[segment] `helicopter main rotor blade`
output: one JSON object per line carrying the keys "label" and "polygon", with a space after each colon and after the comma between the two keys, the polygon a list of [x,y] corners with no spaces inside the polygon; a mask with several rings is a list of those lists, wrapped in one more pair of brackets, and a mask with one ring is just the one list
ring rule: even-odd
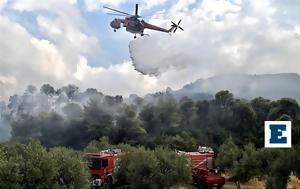
{"label": "helicopter main rotor blade", "polygon": [[135,16],[138,16],[138,4],[136,4],[135,11]]}
{"label": "helicopter main rotor blade", "polygon": [[130,16],[131,14],[121,11],[115,9],[105,6],[103,6],[103,8],[117,12]]}
{"label": "helicopter main rotor blade", "polygon": [[183,31],[185,30],[179,26],[177,27]]}

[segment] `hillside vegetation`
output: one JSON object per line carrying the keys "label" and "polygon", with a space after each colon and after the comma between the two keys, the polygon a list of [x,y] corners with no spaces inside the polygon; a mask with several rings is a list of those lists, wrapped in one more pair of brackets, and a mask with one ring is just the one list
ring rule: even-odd
{"label": "hillside vegetation", "polygon": [[[81,159],[82,151],[94,151],[121,144],[127,149],[137,153],[139,158],[144,156],[150,164],[137,164],[141,162],[133,161],[131,166],[125,168],[120,182],[133,188],[139,188],[147,186],[151,188],[164,188],[173,185],[185,184],[191,180],[188,172],[181,175],[177,172],[167,172],[162,171],[148,182],[136,183],[131,178],[138,178],[152,174],[151,170],[156,170],[160,168],[161,158],[174,159],[173,149],[189,151],[195,151],[198,145],[209,146],[213,147],[217,154],[217,164],[222,171],[229,175],[233,181],[245,181],[255,178],[265,180],[268,189],[280,189],[286,188],[288,179],[291,174],[299,177],[300,169],[300,136],[300,109],[296,99],[284,98],[274,101],[259,97],[251,100],[236,99],[229,91],[219,91],[212,100],[195,101],[186,96],[176,100],[169,92],[153,94],[151,98],[136,97],[125,100],[120,96],[113,97],[102,94],[93,88],[81,93],[78,88],[72,85],[56,90],[49,85],[44,85],[39,92],[33,87],[27,89],[23,96],[12,96],[7,106],[2,109],[2,122],[11,128],[11,135],[9,140],[2,146],[0,156],[0,164],[1,168],[0,179],[4,186],[12,180],[16,181],[17,185],[10,188],[40,188],[31,184],[42,180],[41,187],[50,183],[49,188],[69,188],[76,187],[83,188],[87,186],[84,170],[84,166]],[[292,120],[292,149],[264,149],[264,120]],[[184,161],[180,164],[170,161],[170,166],[176,165],[173,170],[183,169]],[[61,179],[61,175],[77,172],[78,178],[71,177]],[[163,156],[156,152],[163,148],[170,152]],[[126,160],[136,159],[135,154],[131,153]],[[148,173],[140,172],[144,167],[148,167]],[[164,178],[171,173],[173,177]],[[29,178],[36,175],[42,175],[35,178]],[[125,157],[120,162],[126,161]],[[31,142],[35,140],[40,142]]]}

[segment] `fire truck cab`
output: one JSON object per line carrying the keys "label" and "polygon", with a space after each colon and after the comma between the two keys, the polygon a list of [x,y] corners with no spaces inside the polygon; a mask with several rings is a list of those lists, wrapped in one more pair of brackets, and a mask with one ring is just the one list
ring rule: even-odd
{"label": "fire truck cab", "polygon": [[225,183],[225,179],[215,167],[214,164],[214,152],[212,148],[206,147],[201,147],[200,145],[197,152],[185,152],[179,151],[179,154],[183,154],[187,156],[190,159],[192,167],[192,175],[194,183],[195,183],[201,188],[214,188],[221,189]]}
{"label": "fire truck cab", "polygon": [[117,149],[118,150],[107,150],[95,153],[87,153],[86,156],[88,163],[89,170],[88,171],[92,178],[92,183],[91,181],[92,188],[100,188],[111,189],[113,184],[113,177],[112,177],[114,170],[115,164],[121,151]]}

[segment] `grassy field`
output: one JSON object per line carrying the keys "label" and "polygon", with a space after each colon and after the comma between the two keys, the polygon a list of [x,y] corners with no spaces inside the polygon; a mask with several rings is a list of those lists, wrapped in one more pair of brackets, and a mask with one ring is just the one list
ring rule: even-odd
{"label": "grassy field", "polygon": [[[266,184],[262,181],[256,180],[258,179],[253,179],[246,183],[241,183],[241,188],[244,189],[265,189],[264,184]],[[287,189],[300,189],[300,180],[293,176],[291,176],[289,184]],[[226,182],[224,189],[236,189],[236,184],[232,182]],[[197,189],[196,187],[188,186],[190,187],[175,186],[170,189]]]}

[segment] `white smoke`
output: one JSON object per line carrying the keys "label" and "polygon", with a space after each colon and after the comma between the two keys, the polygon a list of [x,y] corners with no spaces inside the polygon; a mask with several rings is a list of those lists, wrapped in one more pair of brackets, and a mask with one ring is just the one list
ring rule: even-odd
{"label": "white smoke", "polygon": [[24,117],[32,116],[37,117],[41,115],[41,113],[49,113],[54,112],[62,116],[67,120],[75,120],[81,117],[75,117],[79,112],[83,112],[84,106],[88,104],[91,99],[96,99],[103,106],[103,110],[107,112],[116,112],[117,107],[117,103],[108,105],[108,97],[112,101],[123,100],[118,97],[114,97],[106,96],[99,92],[95,89],[88,89],[82,93],[76,85],[69,85],[56,90],[52,86],[48,85],[43,85],[40,91],[35,86],[29,85],[23,95],[14,95],[10,97],[7,103],[0,101],[0,142],[4,142],[8,141],[11,137],[12,123],[22,121]]}
{"label": "white smoke", "polygon": [[47,87],[42,87],[39,92],[35,86],[28,86],[26,90],[23,95],[14,95],[10,97],[7,107],[7,110],[12,118],[16,120],[20,119],[24,115],[29,115],[36,116],[43,112],[55,112],[64,115],[65,113],[62,109],[67,105],[72,103],[76,104],[83,109],[84,105],[85,105],[89,102],[90,98],[97,97],[100,101],[105,97],[95,89],[90,89],[84,92],[80,92],[78,87],[74,85],[69,85],[56,90],[50,85],[43,85]]}
{"label": "white smoke", "polygon": [[9,140],[10,136],[11,136],[10,134],[11,128],[9,124],[8,125],[8,120],[6,120],[6,107],[5,102],[0,101],[0,143]]}
{"label": "white smoke", "polygon": [[190,5],[180,5],[181,0],[170,9],[173,15],[170,17],[161,17],[159,21],[153,19],[148,22],[167,27],[171,17],[175,21],[182,17],[182,27],[186,30],[183,32],[179,31],[170,37],[162,33],[151,33],[150,37],[143,37],[131,42],[129,46],[131,55],[135,68],[142,73],[152,75],[156,75],[160,78],[173,78],[175,74],[178,80],[192,81],[196,78],[207,78],[213,76],[227,74],[256,74],[300,72],[300,65],[298,61],[300,57],[297,49],[300,49],[300,27],[297,21],[299,17],[295,15],[294,9],[299,6],[291,2],[283,7],[280,1],[266,1],[262,2],[250,1],[202,0]]}

